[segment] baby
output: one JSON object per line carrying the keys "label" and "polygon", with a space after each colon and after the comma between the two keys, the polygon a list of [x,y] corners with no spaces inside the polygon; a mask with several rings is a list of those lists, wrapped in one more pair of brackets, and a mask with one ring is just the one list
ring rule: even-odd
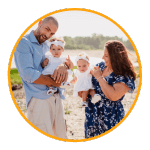
{"label": "baby", "polygon": [[[50,51],[52,55],[47,55],[45,60],[43,61],[41,65],[44,69],[42,72],[43,75],[53,75],[54,72],[57,67],[61,64],[65,64],[68,69],[73,69],[74,66],[69,57],[68,55],[68,59],[64,57],[62,57],[62,52],[64,52],[65,41],[59,38],[54,38],[50,40]],[[53,93],[57,91],[57,88],[52,86],[51,86],[47,92],[48,95]],[[65,81],[60,85],[64,87],[65,86],[70,86],[70,83],[66,81]],[[72,71],[70,70],[68,70],[68,74],[72,75]]]}
{"label": "baby", "polygon": [[74,87],[74,91],[73,96],[78,96],[78,92],[81,92],[82,94],[82,99],[83,101],[81,105],[83,107],[87,107],[88,105],[88,104],[86,100],[89,93],[90,93],[91,97],[93,97],[91,102],[94,103],[95,103],[102,99],[101,98],[99,94],[96,94],[96,93],[92,84],[92,77],[91,73],[92,69],[90,67],[89,58],[87,54],[83,52],[81,53],[79,53],[76,58],[77,70],[77,72],[76,72],[74,77],[73,80],[70,81],[70,83],[75,84]]}

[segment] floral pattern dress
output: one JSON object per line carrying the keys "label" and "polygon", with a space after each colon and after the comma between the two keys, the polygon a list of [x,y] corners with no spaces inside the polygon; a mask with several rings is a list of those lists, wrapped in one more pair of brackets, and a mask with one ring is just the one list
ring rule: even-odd
{"label": "floral pattern dress", "polygon": [[[120,98],[120,99],[116,101],[112,101],[107,98],[102,91],[98,81],[93,76],[92,78],[92,82],[95,88],[96,93],[100,94],[101,96],[101,100],[95,104],[91,103],[91,97],[89,94],[87,99],[88,105],[89,106],[85,108],[85,117],[86,115],[85,122],[85,138],[88,138],[96,136],[101,134],[112,128],[114,126],[119,122],[120,122],[125,115],[125,112],[123,106],[121,102],[123,100],[124,96]],[[132,93],[134,91],[135,87],[134,79],[132,78],[130,79],[127,75],[127,77],[119,75],[117,75],[112,72],[111,74],[105,77],[105,79],[109,85],[114,86],[112,85],[118,82],[122,82],[127,85],[130,89],[128,92]],[[100,70],[103,71],[105,67],[106,67],[104,62],[102,62],[100,63],[95,66],[99,66]]]}

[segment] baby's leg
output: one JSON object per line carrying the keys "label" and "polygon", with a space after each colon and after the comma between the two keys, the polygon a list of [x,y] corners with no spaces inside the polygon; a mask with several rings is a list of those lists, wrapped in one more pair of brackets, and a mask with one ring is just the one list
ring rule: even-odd
{"label": "baby's leg", "polygon": [[[48,90],[47,93],[49,95],[55,93],[57,91],[56,88],[55,89],[53,85],[50,85]],[[46,75],[45,76],[52,78],[50,74]]]}
{"label": "baby's leg", "polygon": [[78,94],[78,96],[82,98],[82,95],[83,91],[79,91]]}
{"label": "baby's leg", "polygon": [[[71,86],[71,84],[68,79],[69,78],[65,78],[65,81],[62,82],[60,87],[62,88],[66,88],[70,86]],[[69,73],[68,72],[68,74],[69,74]]]}
{"label": "baby's leg", "polygon": [[52,86],[50,86],[47,92],[48,95],[55,93],[57,91],[56,88],[55,88]]}
{"label": "baby's leg", "polygon": [[100,94],[96,94],[95,90],[94,89],[90,89],[90,94],[92,98],[91,102],[95,104],[96,103],[101,100],[101,98]]}
{"label": "baby's leg", "polygon": [[89,90],[87,91],[82,91],[82,100],[85,101],[87,100],[87,95],[88,97]]}
{"label": "baby's leg", "polygon": [[82,94],[78,96],[82,96],[82,99],[83,101],[81,105],[83,107],[88,107],[88,104],[86,100],[87,100],[87,95],[88,97],[89,90],[87,91],[83,91],[79,93]]}
{"label": "baby's leg", "polygon": [[94,96],[96,93],[94,89],[90,89],[90,93],[91,97],[95,97]]}

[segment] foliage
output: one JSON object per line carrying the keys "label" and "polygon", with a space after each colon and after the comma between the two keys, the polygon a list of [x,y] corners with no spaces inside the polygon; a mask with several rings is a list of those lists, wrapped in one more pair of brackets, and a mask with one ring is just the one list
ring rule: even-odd
{"label": "foliage", "polygon": [[140,67],[134,67],[134,69],[136,73],[136,77],[140,77],[139,68]]}
{"label": "foliage", "polygon": [[11,84],[22,84],[22,81],[17,69],[15,68],[10,70],[10,74]]}
{"label": "foliage", "polygon": [[121,42],[125,45],[127,49],[132,50],[133,50],[132,44],[131,44],[129,40],[123,41],[123,39],[116,36],[114,37],[104,36],[100,34],[98,36],[95,32],[90,38],[90,36],[86,37],[80,37],[80,36],[72,38],[73,37],[64,36],[64,39],[66,43],[65,48],[66,49],[73,49],[71,50],[78,49],[90,50],[97,49],[102,49],[104,48],[104,44],[109,40],[117,40]]}

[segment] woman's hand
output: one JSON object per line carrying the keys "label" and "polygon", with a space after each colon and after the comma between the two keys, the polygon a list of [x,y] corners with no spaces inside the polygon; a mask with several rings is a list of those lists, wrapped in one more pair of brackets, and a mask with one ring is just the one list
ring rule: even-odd
{"label": "woman's hand", "polygon": [[99,66],[97,66],[93,68],[95,69],[93,70],[91,70],[91,74],[97,79],[101,76],[102,76],[102,72],[100,71]]}
{"label": "woman's hand", "polygon": [[65,68],[64,64],[62,64],[58,66],[55,70],[52,76],[51,76],[56,82],[57,83],[61,83],[65,81],[67,81],[68,76],[68,72],[66,66]]}

